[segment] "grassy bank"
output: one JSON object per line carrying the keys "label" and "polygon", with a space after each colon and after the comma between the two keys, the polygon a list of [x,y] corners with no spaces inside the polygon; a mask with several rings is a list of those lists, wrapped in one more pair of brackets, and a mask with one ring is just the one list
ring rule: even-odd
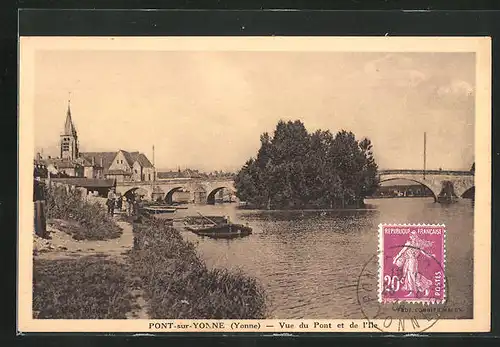
{"label": "grassy bank", "polygon": [[142,224],[134,224],[134,247],[119,263],[104,256],[84,256],[74,259],[34,259],[33,286],[33,308],[36,318],[45,319],[126,319],[126,314],[134,309],[136,298],[131,294],[134,289],[142,289],[147,304],[149,317],[153,319],[257,319],[266,317],[266,301],[265,292],[256,279],[239,272],[229,271],[225,269],[208,269],[203,261],[197,255],[194,244],[184,240],[179,231],[173,228],[163,221],[145,217]]}
{"label": "grassy bank", "polygon": [[256,279],[247,276],[241,273],[217,269],[209,270],[204,263],[197,255],[193,244],[184,240],[179,232],[161,220],[148,219],[142,224],[134,224],[135,245],[131,256],[134,272],[140,276],[145,294],[145,298],[148,302],[150,318],[157,319],[175,318],[180,319],[254,319],[265,318],[266,312],[266,303],[265,292]]}
{"label": "grassy bank", "polygon": [[75,259],[47,260],[35,259],[33,277],[33,309],[37,318],[44,319],[124,319],[127,312],[131,311],[134,300],[130,293],[129,289],[132,285],[127,266],[101,257],[92,256]]}
{"label": "grassy bank", "polygon": [[47,219],[61,219],[69,222],[63,230],[77,240],[106,240],[120,237],[122,231],[107,214],[102,205],[96,202],[87,201],[79,190],[68,191],[62,186],[57,187],[56,186],[46,187],[45,192],[47,204]]}

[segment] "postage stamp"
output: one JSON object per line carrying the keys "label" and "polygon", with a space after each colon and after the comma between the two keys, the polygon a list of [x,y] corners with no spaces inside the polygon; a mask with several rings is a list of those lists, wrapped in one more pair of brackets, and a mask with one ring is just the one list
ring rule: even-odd
{"label": "postage stamp", "polygon": [[383,303],[400,302],[432,304],[442,303],[446,300],[445,279],[446,249],[445,244],[446,230],[445,225],[439,224],[379,224],[379,302]]}

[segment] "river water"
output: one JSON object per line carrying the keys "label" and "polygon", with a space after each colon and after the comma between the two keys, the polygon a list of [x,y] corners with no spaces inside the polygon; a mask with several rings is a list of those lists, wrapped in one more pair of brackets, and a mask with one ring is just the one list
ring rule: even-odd
{"label": "river water", "polygon": [[194,215],[198,212],[208,215],[229,215],[234,223],[248,223],[253,229],[253,234],[244,238],[229,240],[217,240],[199,237],[189,232],[182,232],[186,239],[195,242],[199,253],[209,267],[239,268],[248,274],[257,277],[266,289],[270,304],[270,318],[307,319],[324,318],[363,318],[363,312],[358,301],[357,284],[364,266],[377,254],[378,242],[378,223],[444,223],[447,229],[446,246],[447,250],[446,273],[448,284],[448,298],[447,307],[452,307],[454,311],[443,314],[448,318],[473,318],[473,206],[471,201],[465,199],[454,204],[446,205],[435,203],[432,198],[398,198],[394,199],[367,199],[368,208],[363,210],[323,211],[270,211],[240,210],[233,204],[197,206],[190,206],[188,210],[178,210],[174,216]]}

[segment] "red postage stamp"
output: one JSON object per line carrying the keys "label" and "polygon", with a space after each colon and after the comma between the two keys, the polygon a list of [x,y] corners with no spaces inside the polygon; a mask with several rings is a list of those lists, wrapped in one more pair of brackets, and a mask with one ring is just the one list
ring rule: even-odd
{"label": "red postage stamp", "polygon": [[379,231],[379,303],[401,302],[438,304],[444,302],[446,297],[445,290],[445,271],[446,253],[445,242],[446,230],[444,225],[430,224],[380,224]]}

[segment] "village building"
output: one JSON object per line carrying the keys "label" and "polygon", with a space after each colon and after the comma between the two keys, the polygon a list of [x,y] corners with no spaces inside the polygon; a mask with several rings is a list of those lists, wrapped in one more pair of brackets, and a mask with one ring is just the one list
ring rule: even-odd
{"label": "village building", "polygon": [[79,145],[78,135],[72,119],[70,104],[68,102],[68,107],[63,132],[60,136],[60,157],[56,158],[47,157],[43,159],[39,153],[35,159],[35,166],[43,165],[51,175],[61,177],[71,177],[93,179],[111,179],[116,182],[139,181],[151,181],[155,180],[155,170],[153,165],[145,154],[136,151],[130,152],[121,149],[115,152],[80,152]]}
{"label": "village building", "polygon": [[136,151],[134,152],[129,152],[121,149],[116,152],[85,152],[81,153],[81,157],[88,163],[99,163],[98,167],[91,165],[87,167],[87,177],[114,179],[118,182],[139,181],[153,181],[155,173],[154,167],[147,157],[142,153]]}

